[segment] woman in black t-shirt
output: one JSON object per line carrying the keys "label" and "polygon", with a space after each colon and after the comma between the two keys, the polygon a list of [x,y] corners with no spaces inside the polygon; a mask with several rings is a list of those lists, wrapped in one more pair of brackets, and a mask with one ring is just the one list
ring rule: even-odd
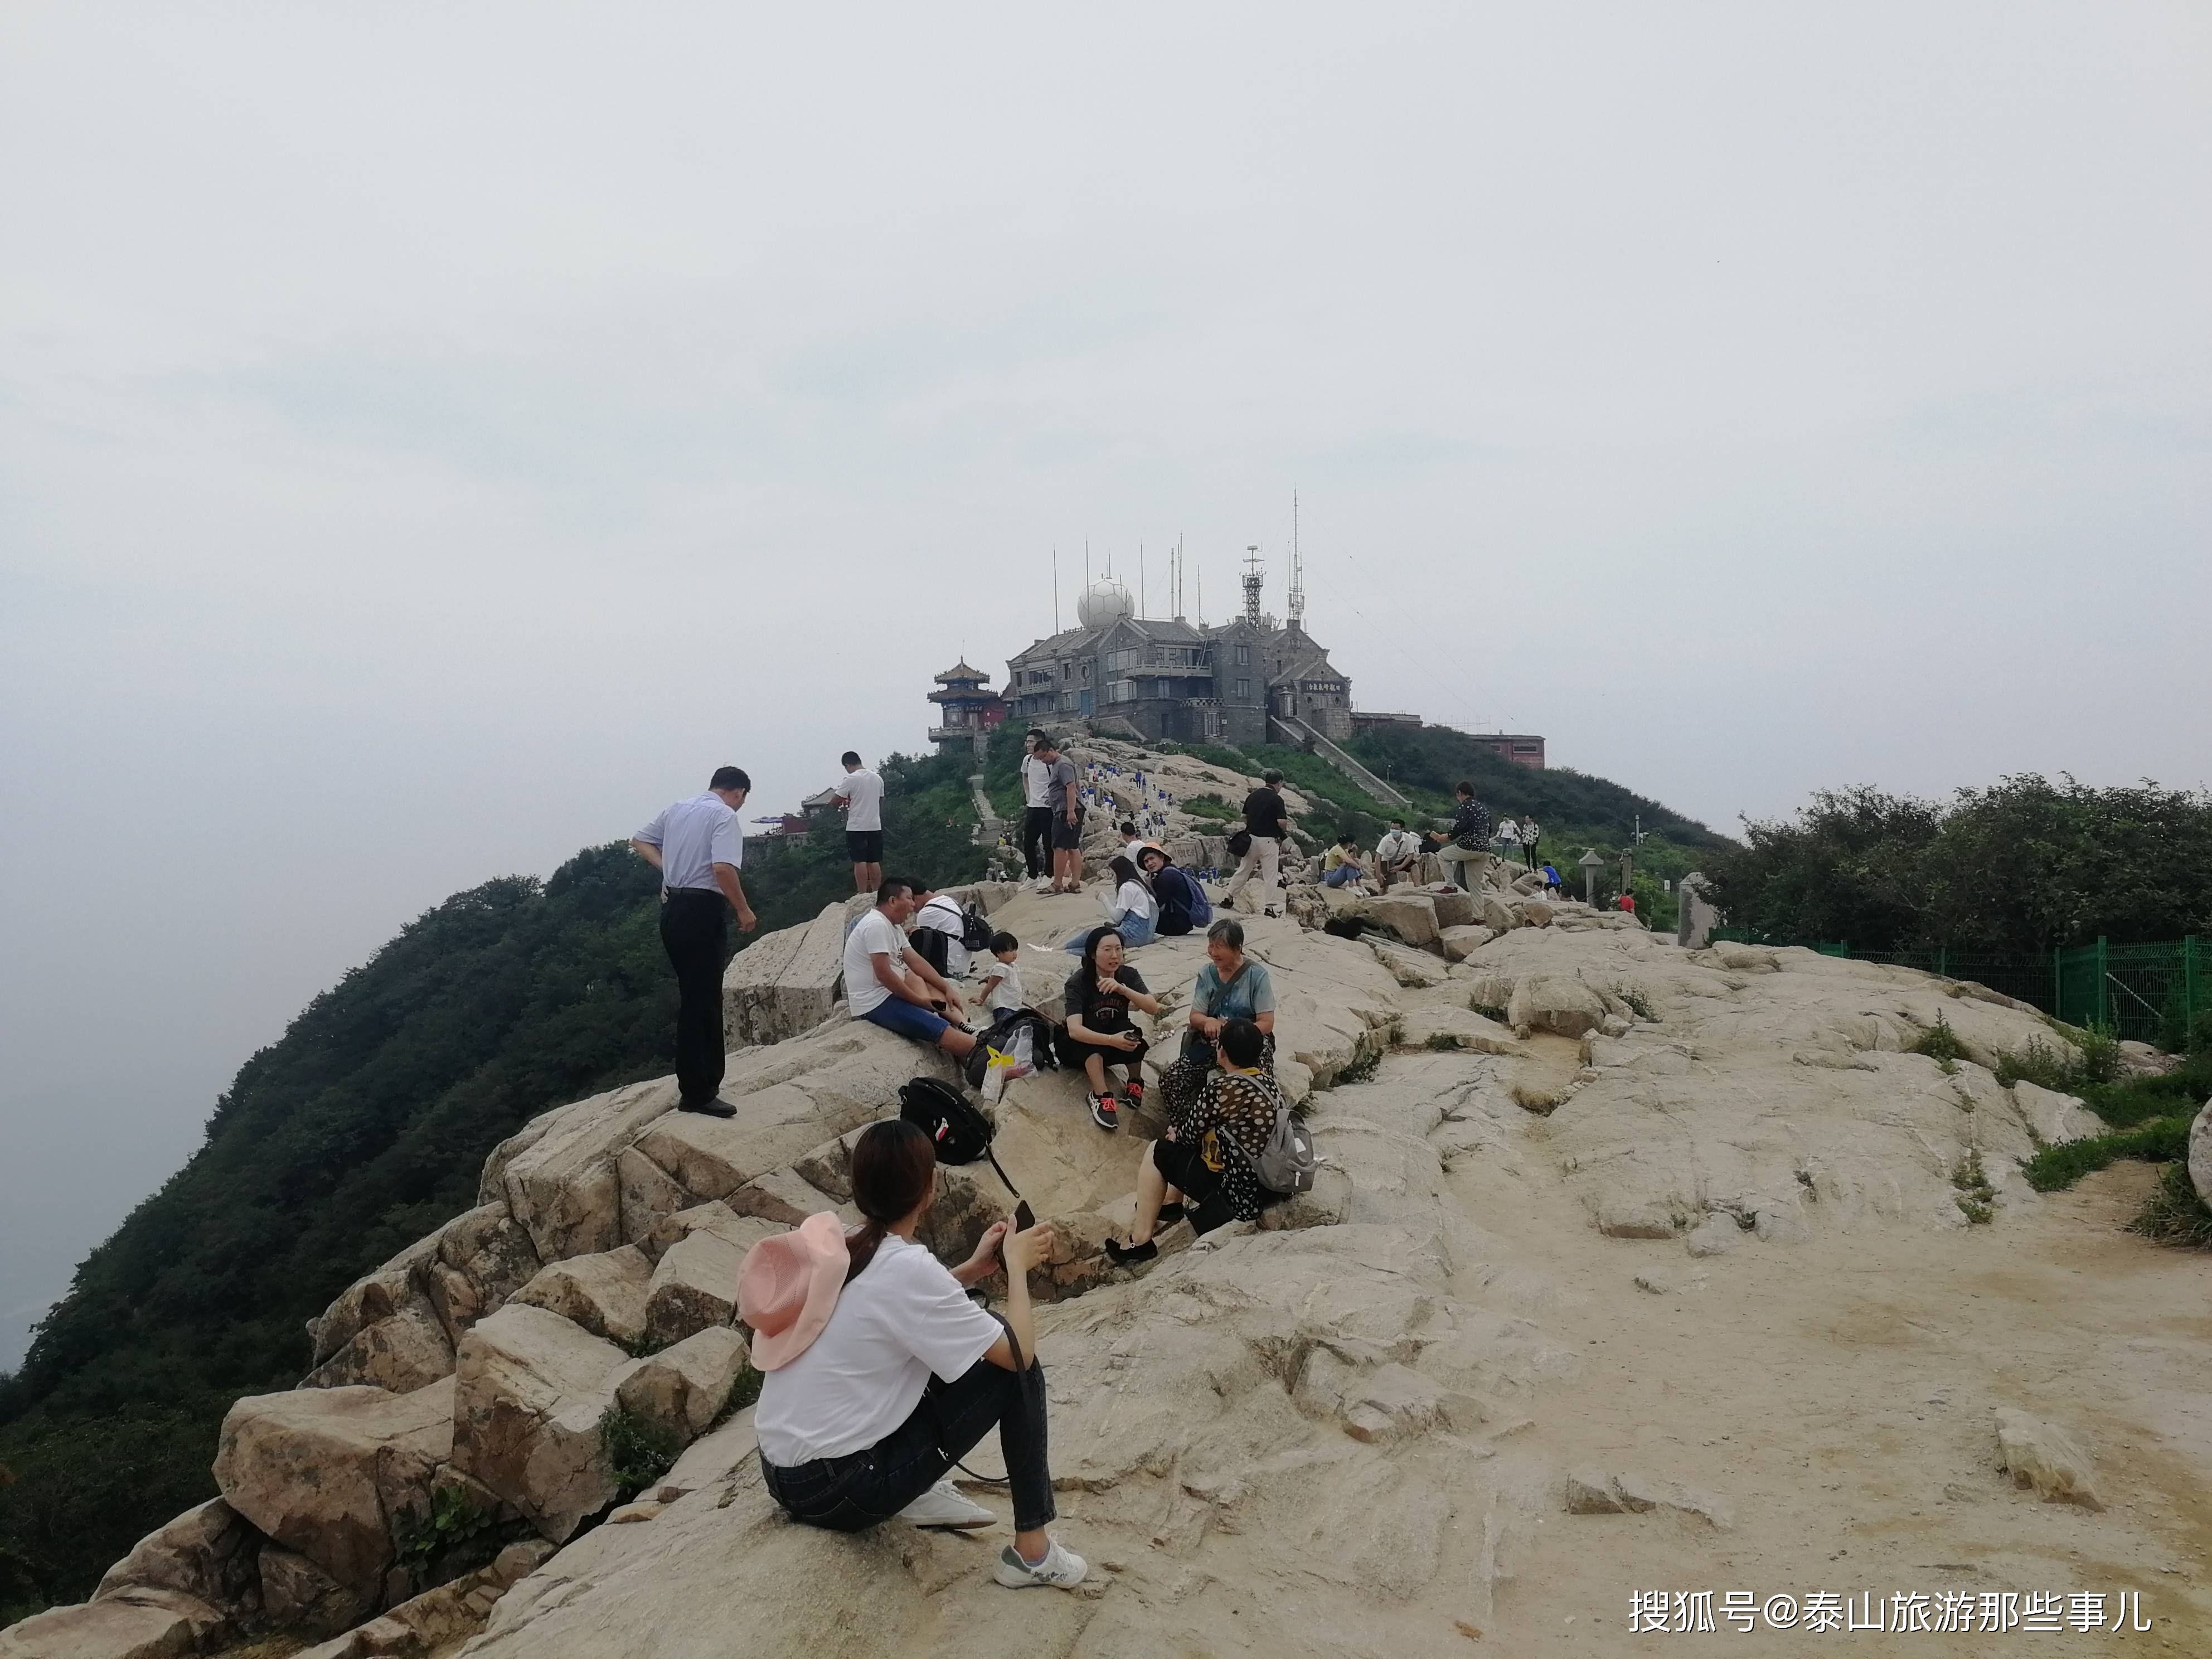
{"label": "woman in black t-shirt", "polygon": [[1147,1045],[1131,1019],[1132,1008],[1158,1016],[1164,1006],[1150,994],[1141,974],[1125,963],[1122,935],[1109,926],[1095,928],[1085,941],[1081,965],[1066,983],[1066,1024],[1054,1041],[1062,1065],[1083,1068],[1090,1085],[1090,1107],[1095,1123],[1110,1132],[1118,1126],[1118,1104],[1106,1070],[1110,1064],[1126,1067],[1127,1089],[1132,1108],[1143,1103],[1142,1061]]}

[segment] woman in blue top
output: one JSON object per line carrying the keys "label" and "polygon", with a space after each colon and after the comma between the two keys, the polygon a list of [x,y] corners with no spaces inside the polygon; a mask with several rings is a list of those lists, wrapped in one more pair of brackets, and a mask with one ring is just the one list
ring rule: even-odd
{"label": "woman in blue top", "polygon": [[1181,1058],[1161,1076],[1162,1103],[1170,1115],[1191,1111],[1217,1063],[1217,1045],[1222,1025],[1230,1019],[1248,1019],[1261,1031],[1264,1044],[1257,1069],[1273,1073],[1276,997],[1267,966],[1244,953],[1245,934],[1240,922],[1226,918],[1214,922],[1206,932],[1208,962],[1196,977]]}

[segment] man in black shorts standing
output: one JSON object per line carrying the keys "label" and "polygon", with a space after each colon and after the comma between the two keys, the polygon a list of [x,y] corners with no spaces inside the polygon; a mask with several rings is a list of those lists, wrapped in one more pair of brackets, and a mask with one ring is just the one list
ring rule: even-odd
{"label": "man in black shorts standing", "polygon": [[1079,776],[1073,763],[1060,754],[1053,737],[1040,738],[1036,756],[1046,763],[1053,860],[1052,892],[1079,893],[1082,865],[1081,840],[1084,811],[1079,800]]}
{"label": "man in black shorts standing", "polygon": [[1050,859],[1053,808],[1049,797],[1051,766],[1039,756],[1048,735],[1040,728],[1031,728],[1024,738],[1024,756],[1018,768],[1025,800],[1021,842],[1028,876],[1033,880],[1047,876],[1052,866]]}
{"label": "man in black shorts standing", "polygon": [[883,834],[881,812],[884,786],[882,778],[874,771],[864,769],[859,753],[848,750],[840,757],[847,775],[836,787],[832,804],[845,809],[847,848],[858,892],[873,894],[882,883]]}

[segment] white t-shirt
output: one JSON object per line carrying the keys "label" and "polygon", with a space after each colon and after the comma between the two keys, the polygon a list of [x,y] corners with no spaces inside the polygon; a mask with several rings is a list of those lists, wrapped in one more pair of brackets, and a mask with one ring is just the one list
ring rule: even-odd
{"label": "white t-shirt", "polygon": [[1116,917],[1133,915],[1149,921],[1157,921],[1158,905],[1153,894],[1139,881],[1125,881],[1120,886],[1111,908],[1111,914]]}
{"label": "white t-shirt", "polygon": [[1051,806],[1051,766],[1031,754],[1024,757],[1021,763],[1020,769],[1024,788],[1025,805],[1031,809]]}
{"label": "white t-shirt", "polygon": [[915,927],[927,927],[947,935],[947,968],[945,975],[950,981],[966,978],[972,956],[961,941],[965,922],[958,902],[948,895],[936,895],[915,914]]}
{"label": "white t-shirt", "polygon": [[968,1372],[1003,1334],[1000,1323],[970,1300],[950,1272],[925,1248],[892,1235],[884,1238],[867,1268],[844,1287],[823,1332],[796,1359],[764,1376],[754,1419],[759,1450],[770,1463],[784,1468],[863,1450],[879,1443],[903,1424],[919,1404],[931,1373],[949,1383]]}
{"label": "white t-shirt", "polygon": [[868,1013],[892,998],[892,994],[879,982],[873,970],[872,957],[881,953],[890,957],[892,966],[903,973],[908,940],[902,928],[879,908],[871,908],[854,925],[846,936],[842,956],[842,974],[850,1013],[856,1018]]}
{"label": "white t-shirt", "polygon": [[1420,842],[1410,831],[1401,830],[1386,833],[1378,842],[1376,851],[1378,860],[1384,863],[1395,863],[1417,856],[1420,849]]}
{"label": "white t-shirt", "polygon": [[994,1011],[1004,1010],[1017,1011],[1025,1006],[1018,964],[1001,963],[994,957],[984,969],[987,981],[994,975],[999,975],[984,998],[985,1007]]}
{"label": "white t-shirt", "polygon": [[881,831],[881,806],[884,788],[882,778],[873,771],[865,769],[846,774],[833,787],[837,795],[847,798],[846,830],[852,832]]}
{"label": "white t-shirt", "polygon": [[1501,843],[1517,844],[1519,840],[1519,829],[1515,820],[1508,818],[1499,823],[1495,832],[1495,839]]}
{"label": "white t-shirt", "polygon": [[738,815],[718,796],[710,792],[667,807],[633,838],[661,849],[663,859],[662,884],[665,888],[719,890],[711,867],[717,862],[741,868],[743,860],[743,834]]}

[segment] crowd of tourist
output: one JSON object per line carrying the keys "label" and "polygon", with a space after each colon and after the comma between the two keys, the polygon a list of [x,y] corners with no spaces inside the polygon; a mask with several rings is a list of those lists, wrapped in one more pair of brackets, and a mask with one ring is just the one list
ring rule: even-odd
{"label": "crowd of tourist", "polygon": [[[1197,1235],[1260,1215],[1311,1176],[1311,1153],[1274,1073],[1277,990],[1267,963],[1248,953],[1243,924],[1213,914],[1249,891],[1263,915],[1276,915],[1295,827],[1273,770],[1247,794],[1230,848],[1237,867],[1218,896],[1161,845],[1171,797],[1143,771],[1072,759],[1040,730],[1024,744],[1021,857],[1041,892],[1079,893],[1087,815],[1111,805],[1119,842],[1104,861],[1103,917],[1063,941],[1077,959],[1053,1020],[1023,981],[1020,940],[916,878],[883,874],[882,779],[849,750],[830,799],[843,809],[855,886],[874,900],[845,936],[842,974],[848,1016],[943,1051],[973,1080],[1030,1032],[1034,1064],[1081,1072],[1090,1118],[1109,1133],[1146,1105],[1146,1065],[1176,996],[1152,989],[1130,957],[1157,940],[1205,930],[1206,961],[1191,981],[1171,1061],[1158,1065],[1160,1135],[1139,1147],[1129,1235],[1103,1246],[1117,1267],[1152,1261],[1162,1230],[1187,1224]],[[916,1525],[971,1529],[997,1520],[945,1480],[958,1457],[998,1427],[1015,1528],[994,1571],[1002,1585],[1074,1588],[1087,1564],[1054,1540],[1042,1370],[1036,1360],[1027,1277],[1055,1248],[1052,1227],[993,1224],[964,1263],[948,1267],[916,1241],[937,1192],[937,1152],[930,1137],[909,1121],[871,1125],[852,1152],[852,1197],[863,1224],[851,1231],[828,1212],[753,1248],[740,1273],[739,1302],[763,1376],[755,1425],[767,1488],[791,1516],[811,1525],[854,1532],[897,1516]],[[742,888],[744,772],[724,767],[703,795],[670,806],[632,840],[663,877],[662,935],[678,981],[678,1108],[723,1117],[720,984],[729,914],[748,932],[757,924]],[[1449,880],[1473,889],[1492,857],[1541,867],[1534,820],[1498,823],[1463,782],[1449,829],[1422,836],[1395,817],[1371,850],[1345,833],[1321,854],[1323,887],[1387,892],[1434,855]],[[986,1310],[969,1292],[1003,1272],[1004,1313]]]}

